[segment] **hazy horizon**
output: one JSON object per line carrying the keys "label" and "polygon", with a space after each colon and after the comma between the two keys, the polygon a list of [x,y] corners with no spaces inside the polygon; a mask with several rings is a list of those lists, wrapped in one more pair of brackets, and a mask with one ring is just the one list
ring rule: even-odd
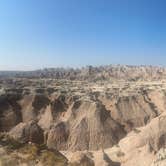
{"label": "hazy horizon", "polygon": [[34,0],[0,0],[0,70],[26,70],[33,70],[54,67],[79,67],[88,65],[92,65],[96,66],[114,64],[139,65],[143,65],[166,66],[166,22],[165,18],[166,14],[166,1],[162,0],[91,0]]}

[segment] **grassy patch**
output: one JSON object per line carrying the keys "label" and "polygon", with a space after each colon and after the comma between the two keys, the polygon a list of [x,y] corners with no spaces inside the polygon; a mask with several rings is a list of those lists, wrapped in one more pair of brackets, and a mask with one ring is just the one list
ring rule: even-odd
{"label": "grassy patch", "polygon": [[21,153],[25,155],[27,155],[27,160],[36,160],[34,159],[38,158],[40,151],[38,147],[34,145],[25,145],[25,146],[19,149],[19,153]]}
{"label": "grassy patch", "polygon": [[[23,144],[19,142],[5,134],[0,133],[0,145],[1,145],[5,148],[7,152],[6,156],[7,156],[12,160],[7,160],[5,156],[0,156],[0,165],[4,164],[3,165],[5,166],[5,163],[7,163],[7,165],[14,165],[14,162],[12,163],[12,161],[17,161],[17,162],[26,163],[30,165],[33,165],[40,162],[42,165],[51,166],[56,166],[54,165],[61,166],[66,166],[67,164],[67,159],[59,152],[55,150],[49,150],[45,144],[40,145],[34,144]],[[12,164],[10,164],[11,161]]]}

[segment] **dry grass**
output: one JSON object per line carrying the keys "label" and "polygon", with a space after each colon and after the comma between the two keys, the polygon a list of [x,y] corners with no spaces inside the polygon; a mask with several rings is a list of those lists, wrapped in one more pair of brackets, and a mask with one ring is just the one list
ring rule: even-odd
{"label": "dry grass", "polygon": [[62,156],[57,153],[56,155],[55,152],[49,151],[44,151],[41,155],[41,159],[40,159],[43,164],[49,166],[55,166],[55,162],[57,166],[65,166],[66,164],[66,162]]}
{"label": "dry grass", "polygon": [[0,145],[2,145],[6,150],[7,154],[2,156],[0,156],[0,165],[6,166],[10,165],[14,165],[14,166],[18,164],[18,161],[22,163],[25,163],[29,165],[33,165],[39,162],[43,165],[52,166],[66,166],[67,164],[67,160],[62,154],[57,151],[48,149],[46,145],[27,144],[22,144],[19,142],[10,137],[5,134],[0,133]]}
{"label": "dry grass", "polygon": [[8,150],[15,150],[20,148],[24,145],[23,144],[16,140],[4,133],[0,133],[0,144],[7,147]]}

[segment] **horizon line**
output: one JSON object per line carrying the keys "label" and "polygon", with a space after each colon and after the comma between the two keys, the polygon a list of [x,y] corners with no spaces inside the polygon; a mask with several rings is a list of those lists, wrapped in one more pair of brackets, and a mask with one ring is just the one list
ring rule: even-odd
{"label": "horizon line", "polygon": [[103,65],[85,65],[78,67],[63,66],[51,67],[45,67],[33,69],[26,70],[24,69],[18,69],[2,70],[0,68],[0,72],[30,72],[43,70],[48,69],[72,69],[76,70],[77,69],[81,69],[86,68],[91,66],[92,67],[96,67],[96,68],[109,66],[116,67],[121,66],[136,67],[155,67],[166,68],[166,65],[159,65],[141,64],[138,65],[134,64],[135,65],[127,64],[107,64]]}

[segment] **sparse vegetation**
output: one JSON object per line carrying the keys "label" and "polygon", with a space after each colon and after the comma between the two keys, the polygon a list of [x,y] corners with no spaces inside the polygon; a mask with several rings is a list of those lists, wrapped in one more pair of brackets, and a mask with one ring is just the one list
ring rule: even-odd
{"label": "sparse vegetation", "polygon": [[41,155],[40,159],[41,157],[41,161],[44,165],[51,166],[55,166],[55,162],[57,165],[58,166],[65,166],[66,163],[67,165],[67,160],[64,160],[64,156],[63,158],[61,154],[60,156],[60,153],[52,151],[43,151],[41,154]]}
{"label": "sparse vegetation", "polygon": [[20,149],[19,150],[20,153],[25,154],[29,157],[26,158],[29,160],[34,160],[38,158],[40,152],[40,148],[39,150],[38,146],[34,145],[26,145]]}
{"label": "sparse vegetation", "polygon": [[118,151],[117,153],[117,157],[124,157],[125,155],[125,153],[121,151]]}
{"label": "sparse vegetation", "polygon": [[138,134],[139,133],[142,131],[138,130],[140,129],[134,128],[133,131]]}
{"label": "sparse vegetation", "polygon": [[6,146],[8,150],[13,150],[21,148],[23,145],[23,144],[13,138],[8,135],[4,133],[0,133],[0,145]]}
{"label": "sparse vegetation", "polygon": [[[40,145],[34,144],[22,144],[5,134],[1,133],[0,136],[0,145],[4,145],[3,146],[5,149],[6,154],[5,154],[2,156],[0,156],[0,165],[5,166],[10,166],[8,165],[16,166],[20,163],[26,163],[30,165],[34,165],[34,164],[39,162],[43,164],[45,166],[45,165],[50,166],[56,166],[54,165],[60,166],[64,166],[67,164],[67,160],[62,154],[57,151],[53,150],[49,150],[45,144]],[[20,156],[19,154],[21,154],[21,158]]]}

